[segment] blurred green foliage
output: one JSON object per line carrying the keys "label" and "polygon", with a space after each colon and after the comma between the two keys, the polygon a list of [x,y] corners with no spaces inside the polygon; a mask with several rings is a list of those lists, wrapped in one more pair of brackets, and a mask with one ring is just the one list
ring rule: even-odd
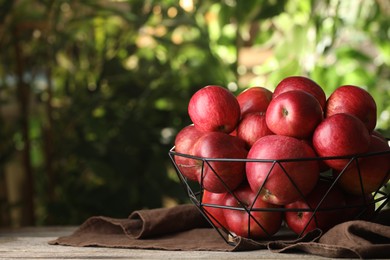
{"label": "blurred green foliage", "polygon": [[[247,86],[261,85],[272,90],[281,79],[290,75],[305,75],[317,81],[328,94],[341,84],[354,84],[365,88],[374,96],[378,106],[378,128],[390,137],[390,6],[386,0],[368,1],[314,0],[310,1],[234,0],[215,1],[207,0],[183,0],[177,1],[133,0],[123,1],[31,0],[5,1],[0,4],[0,44],[1,48],[0,87],[1,117],[0,138],[0,190],[0,225],[13,225],[13,220],[5,217],[15,207],[30,210],[30,217],[21,224],[78,224],[91,215],[107,215],[115,217],[125,217],[134,209],[166,206],[169,201],[180,203],[186,200],[171,165],[167,154],[177,130],[190,123],[186,110],[189,98],[197,89],[210,84],[222,85],[237,93]],[[5,190],[7,163],[18,153],[24,154],[24,170],[30,173],[25,185],[34,187],[24,193],[21,201],[15,204],[8,202]],[[259,50],[255,65],[246,67],[242,52],[249,48]]]}

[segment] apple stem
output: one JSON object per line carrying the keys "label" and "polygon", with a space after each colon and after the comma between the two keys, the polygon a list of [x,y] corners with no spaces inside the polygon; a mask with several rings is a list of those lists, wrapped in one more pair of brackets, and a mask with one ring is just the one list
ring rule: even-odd
{"label": "apple stem", "polygon": [[221,125],[217,127],[217,131],[225,132],[226,128],[224,125]]}

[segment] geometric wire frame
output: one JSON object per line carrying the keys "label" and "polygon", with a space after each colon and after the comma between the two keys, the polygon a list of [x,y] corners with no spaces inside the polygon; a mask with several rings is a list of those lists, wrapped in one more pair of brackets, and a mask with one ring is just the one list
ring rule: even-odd
{"label": "geometric wire frame", "polygon": [[[279,160],[253,159],[206,158],[199,157],[181,153],[175,152],[175,147],[172,147],[169,152],[169,156],[175,168],[177,174],[182,185],[190,200],[198,209],[203,216],[228,244],[233,244],[237,236],[232,233],[215,218],[206,208],[216,208],[233,210],[246,211],[248,216],[248,237],[250,238],[251,221],[249,219],[254,220],[256,225],[259,225],[266,234],[268,233],[255,218],[252,213],[258,211],[279,211],[283,212],[292,211],[302,211],[313,212],[306,226],[298,236],[301,237],[311,221],[312,220],[316,221],[316,212],[327,210],[336,210],[352,208],[360,208],[354,218],[359,219],[372,204],[376,205],[375,213],[370,217],[374,217],[388,204],[390,204],[390,194],[383,189],[390,185],[385,183],[374,192],[372,201],[367,201],[364,195],[362,204],[347,205],[340,208],[325,208],[321,207],[322,203],[333,188],[348,166],[354,163],[356,164],[362,192],[364,194],[364,186],[360,172],[358,158],[388,154],[390,155],[390,151],[369,153],[351,156],[316,157],[310,158],[284,159]],[[257,192],[258,197],[273,167],[277,165],[282,168],[284,172],[304,200],[307,200],[284,168],[282,163],[289,162],[295,162],[313,160],[337,160],[341,159],[349,159],[348,163],[336,178],[326,174],[321,174],[320,178],[330,181],[331,185],[318,204],[315,208],[298,209],[290,208],[254,208],[253,205],[248,207],[243,204],[227,186],[212,167],[211,162],[229,162],[233,161],[240,162],[271,163],[272,165],[262,185]],[[184,157],[201,162],[202,167],[201,176],[203,176],[203,170],[205,166],[209,167],[219,180],[225,187],[227,191],[232,194],[241,206],[239,207],[203,203],[202,200],[204,189],[202,183],[202,177],[200,183],[188,180],[182,173],[175,160],[175,156]],[[382,182],[383,183],[390,176],[390,169]],[[271,238],[270,234],[267,238]]]}

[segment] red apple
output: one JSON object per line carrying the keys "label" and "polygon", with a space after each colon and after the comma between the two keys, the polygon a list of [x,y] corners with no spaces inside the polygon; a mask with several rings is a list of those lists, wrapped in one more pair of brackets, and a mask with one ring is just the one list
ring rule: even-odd
{"label": "red apple", "polygon": [[[323,161],[325,160],[319,159],[318,161],[319,165],[319,169],[320,173],[324,173],[332,169]],[[312,143],[312,139],[311,138],[309,139],[305,139],[301,140],[304,141],[315,151]],[[317,157],[319,156],[316,153]],[[332,173],[330,172],[329,172],[330,174]]]}
{"label": "red apple", "polygon": [[290,136],[298,138],[306,138],[310,136],[316,127],[323,119],[323,112],[320,104],[314,96],[304,91],[296,90],[291,90],[293,91],[284,92],[272,99],[266,112],[266,122],[269,129],[276,134]]}
{"label": "red apple", "polygon": [[282,212],[276,210],[272,211],[273,209],[278,208],[278,206],[265,202],[257,197],[257,193],[251,190],[251,189],[246,183],[234,191],[234,195],[229,192],[226,196],[225,202],[227,206],[233,207],[234,208],[224,210],[225,217],[228,229],[232,232],[239,236],[256,239],[269,237],[276,233],[280,229],[282,221]]}
{"label": "red apple", "polygon": [[343,221],[348,221],[357,219],[366,220],[370,220],[374,217],[375,213],[375,205],[374,198],[371,193],[363,196],[352,195],[344,193],[346,202],[345,211],[344,209],[345,220]]}
{"label": "red apple", "polygon": [[293,76],[285,78],[276,86],[276,87],[273,94],[273,99],[282,93],[293,90],[300,90],[305,91],[311,94],[317,99],[320,104],[322,108],[325,108],[326,99],[326,95],[322,88],[315,82],[312,80],[306,77],[300,76]]}
{"label": "red apple", "polygon": [[235,129],[231,132],[229,134],[233,136],[237,136],[237,128]]}
{"label": "red apple", "polygon": [[265,113],[261,112],[253,112],[245,115],[241,120],[237,128],[237,135],[240,139],[244,140],[249,148],[253,145],[255,141],[264,136],[274,134],[267,126],[265,117]]}
{"label": "red apple", "polygon": [[246,164],[246,173],[247,179],[252,190],[257,191],[262,190],[260,195],[263,200],[273,204],[282,205],[290,203],[309,193],[315,186],[319,178],[319,166],[317,161],[313,159],[307,161],[306,158],[315,158],[316,156],[312,148],[305,142],[292,137],[277,135],[269,135],[258,139],[249,151],[247,159],[262,159],[256,162],[248,161]]}
{"label": "red apple", "polygon": [[[336,185],[331,188],[331,182],[320,180],[312,192],[307,195],[305,199],[301,199],[285,206],[287,210],[285,213],[285,219],[289,228],[297,234],[302,235],[316,228],[319,228],[325,232],[334,226],[344,221],[344,216],[343,212],[346,204],[344,196],[341,190]],[[317,208],[318,206],[318,211],[314,212]],[[328,191],[330,192],[326,195]]]}
{"label": "red apple", "polygon": [[[193,125],[190,125],[185,127],[179,131],[175,138],[175,152],[189,155],[193,155],[192,149],[197,140],[205,133],[200,131]],[[197,171],[198,173],[199,164],[198,160],[186,157],[179,155],[174,156],[176,164],[182,174],[190,180],[194,181],[198,181]]]}
{"label": "red apple", "polygon": [[191,119],[195,126],[200,130],[204,132],[217,131],[227,133],[232,132],[236,127],[240,118],[240,106],[235,96],[225,88],[218,86],[206,86],[196,92],[190,99],[188,107],[188,112]]}
{"label": "red apple", "polygon": [[368,194],[376,191],[390,180],[390,148],[387,142],[374,135],[371,135],[371,141],[366,155],[358,157],[358,159],[349,165],[342,172],[335,172],[335,176],[342,174],[338,180],[338,183],[342,189],[351,194],[355,195]]}
{"label": "red apple", "polygon": [[387,138],[380,132],[376,130],[373,130],[371,134],[376,136],[383,140],[384,142],[388,142]]}
{"label": "red apple", "polygon": [[227,193],[213,193],[206,190],[204,190],[203,193],[202,199],[201,199],[203,207],[204,210],[206,215],[208,216],[210,220],[216,227],[220,228],[222,227],[227,228],[226,220],[223,211],[224,211],[223,206],[226,206],[225,198]]}
{"label": "red apple", "polygon": [[325,117],[329,117],[335,114],[342,113],[348,113],[353,115],[363,121],[369,132],[373,131],[376,125],[377,115],[377,109],[375,101],[369,92],[359,87],[351,85],[345,85],[337,88],[330,96],[327,101],[326,106],[325,113]]}
{"label": "red apple", "polygon": [[241,117],[243,118],[246,114],[254,112],[265,112],[272,98],[272,92],[264,87],[260,87],[256,86],[256,87],[247,88],[237,96],[237,99],[239,103],[241,112]]}
{"label": "red apple", "polygon": [[219,132],[208,132],[198,139],[193,149],[193,154],[196,156],[205,158],[218,159],[216,160],[205,160],[202,170],[202,164],[199,165],[197,177],[199,177],[198,181],[208,191],[216,193],[222,193],[230,191],[228,190],[233,190],[241,184],[245,176],[245,161],[221,160],[222,159],[245,159],[247,154],[246,143],[237,137],[227,134]]}
{"label": "red apple", "polygon": [[175,151],[177,152],[186,154],[187,153],[191,150],[196,142],[204,133],[198,129],[192,124],[187,126],[186,126],[179,131],[176,136],[175,139],[174,146],[175,144]]}
{"label": "red apple", "polygon": [[[361,120],[351,114],[339,113],[326,118],[318,125],[313,134],[313,146],[315,150],[320,157],[329,157],[350,156],[358,154],[365,153],[368,149],[370,141],[370,135],[367,129]],[[338,158],[339,159],[323,160],[332,168],[338,170],[342,170],[350,160],[349,158],[344,159]]]}

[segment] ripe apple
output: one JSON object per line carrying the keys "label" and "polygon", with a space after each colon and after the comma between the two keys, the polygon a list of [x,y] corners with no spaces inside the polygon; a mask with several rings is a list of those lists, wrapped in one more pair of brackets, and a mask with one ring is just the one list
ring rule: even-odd
{"label": "ripe apple", "polygon": [[282,221],[282,212],[277,210],[273,211],[271,210],[280,207],[266,202],[257,197],[257,193],[251,190],[251,189],[246,183],[236,189],[233,193],[229,193],[226,195],[225,202],[227,206],[234,207],[234,209],[228,209],[224,210],[225,217],[228,229],[232,232],[239,236],[256,239],[269,237],[276,233],[280,229]]}
{"label": "ripe apple", "polygon": [[205,213],[209,218],[212,223],[218,228],[227,228],[226,220],[223,212],[224,210],[223,208],[218,206],[225,206],[226,204],[225,200],[226,196],[227,193],[215,193],[204,190],[203,195],[201,200],[203,204],[203,208]]}
{"label": "ripe apple", "polygon": [[237,136],[237,128],[235,129],[231,132],[229,134],[233,136]]}
{"label": "ripe apple", "polygon": [[[387,142],[382,140],[381,138],[371,134],[371,141],[366,155],[358,157],[357,162],[356,161],[347,166],[343,171],[335,171],[335,176],[342,174],[338,180],[339,186],[345,191],[351,194],[355,195],[368,194],[376,191],[390,180],[390,148]],[[375,153],[381,153],[379,154],[373,154]]]}
{"label": "ripe apple", "polygon": [[202,168],[202,161],[198,161],[199,165],[197,174],[199,183],[208,191],[216,193],[222,193],[230,191],[228,190],[233,190],[241,184],[245,176],[245,161],[220,160],[222,159],[230,159],[234,158],[239,159],[245,159],[248,151],[247,151],[245,142],[237,137],[221,132],[208,132],[198,139],[193,149],[193,154],[196,156],[205,158],[220,159],[218,160],[206,160]]}
{"label": "ripe apple", "polygon": [[380,132],[376,130],[373,130],[371,134],[376,136],[383,140],[383,141],[388,143],[389,142],[385,136]]}
{"label": "ripe apple", "polygon": [[344,211],[345,219],[344,221],[348,221],[357,219],[366,220],[370,220],[374,217],[375,213],[375,203],[374,198],[371,194],[367,194],[363,196],[359,195],[351,195],[347,193],[344,193],[346,204]]}
{"label": "ripe apple", "polygon": [[[328,171],[330,171],[329,174],[331,174],[331,168],[323,161],[325,160],[319,159],[318,161],[319,165],[319,169],[320,173],[324,173]],[[312,142],[312,138],[308,138],[310,139],[304,139],[301,141],[305,141],[315,152]],[[318,155],[317,156],[318,158]]]}
{"label": "ripe apple", "polygon": [[293,90],[302,90],[307,92],[313,95],[318,101],[323,109],[325,108],[326,100],[326,95],[322,88],[314,81],[306,77],[300,76],[290,76],[292,77],[287,77],[282,80],[276,87],[273,94],[273,99],[282,93]]}
{"label": "ripe apple", "polygon": [[272,92],[269,90],[263,87],[255,86],[257,87],[253,87],[245,89],[244,91],[237,95],[237,99],[239,103],[241,112],[241,117],[243,118],[246,114],[254,112],[265,112],[272,98]]}
{"label": "ripe apple", "polygon": [[[314,149],[320,157],[346,156],[350,156],[367,152],[370,142],[370,135],[367,129],[361,120],[351,114],[339,113],[325,118],[317,127],[314,132],[312,141]],[[340,158],[334,159],[324,160],[324,162],[334,169],[341,170],[345,167],[350,160],[349,158],[344,159]]]}
{"label": "ripe apple", "polygon": [[[192,124],[185,127],[181,129],[178,133],[175,138],[175,152],[189,155],[193,155],[192,150],[194,145],[197,141],[204,133],[199,130]],[[194,181],[198,180],[197,172],[199,167],[199,162],[195,159],[190,158],[179,155],[175,155],[174,158],[177,166],[182,174],[190,180]]]}
{"label": "ripe apple", "polygon": [[253,112],[245,115],[241,120],[238,125],[237,130],[237,135],[240,139],[244,140],[249,148],[253,145],[255,141],[264,136],[274,134],[268,127],[266,123],[265,114],[264,112]]}
{"label": "ripe apple", "polygon": [[[325,232],[334,226],[344,221],[344,214],[343,214],[346,202],[342,191],[335,185],[331,188],[331,182],[323,180],[320,180],[312,192],[307,195],[305,199],[301,199],[285,206],[287,210],[285,213],[285,219],[289,228],[297,234],[302,235],[316,228],[319,228]],[[314,212],[314,211],[318,206],[318,211]],[[328,191],[330,192],[326,195]]]}
{"label": "ripe apple", "polygon": [[191,119],[195,126],[200,130],[204,132],[217,131],[227,133],[232,132],[236,127],[240,118],[240,107],[236,98],[233,94],[223,87],[210,85],[202,88],[195,93],[190,99],[188,107],[188,112]]}
{"label": "ripe apple", "polygon": [[176,152],[181,153],[187,154],[193,147],[196,142],[204,133],[198,129],[192,124],[186,126],[179,131],[176,135],[174,143]]}
{"label": "ripe apple", "polygon": [[[249,151],[247,159],[261,159],[261,161],[248,161],[246,164],[246,174],[248,182],[253,191],[260,191],[262,200],[278,205],[282,205],[290,203],[298,199],[312,191],[319,178],[319,168],[318,161],[314,160],[316,156],[314,150],[305,142],[292,137],[277,135],[268,135],[257,140]],[[294,161],[290,159],[303,159],[299,161]],[[309,160],[305,158],[313,158]]]}
{"label": "ripe apple", "polygon": [[368,91],[367,91],[362,88],[352,85],[344,85],[337,88],[330,96],[327,101],[326,106],[325,113],[325,117],[328,117],[338,113],[348,113],[353,115],[362,120],[365,125],[371,134],[374,129],[376,125],[377,115],[377,109],[375,101]]}
{"label": "ripe apple", "polygon": [[306,138],[310,136],[316,127],[323,119],[323,112],[320,104],[314,96],[304,91],[298,90],[293,90],[291,91],[283,92],[271,100],[271,101],[266,112],[266,122],[269,129],[276,134],[290,136],[298,138]]}

